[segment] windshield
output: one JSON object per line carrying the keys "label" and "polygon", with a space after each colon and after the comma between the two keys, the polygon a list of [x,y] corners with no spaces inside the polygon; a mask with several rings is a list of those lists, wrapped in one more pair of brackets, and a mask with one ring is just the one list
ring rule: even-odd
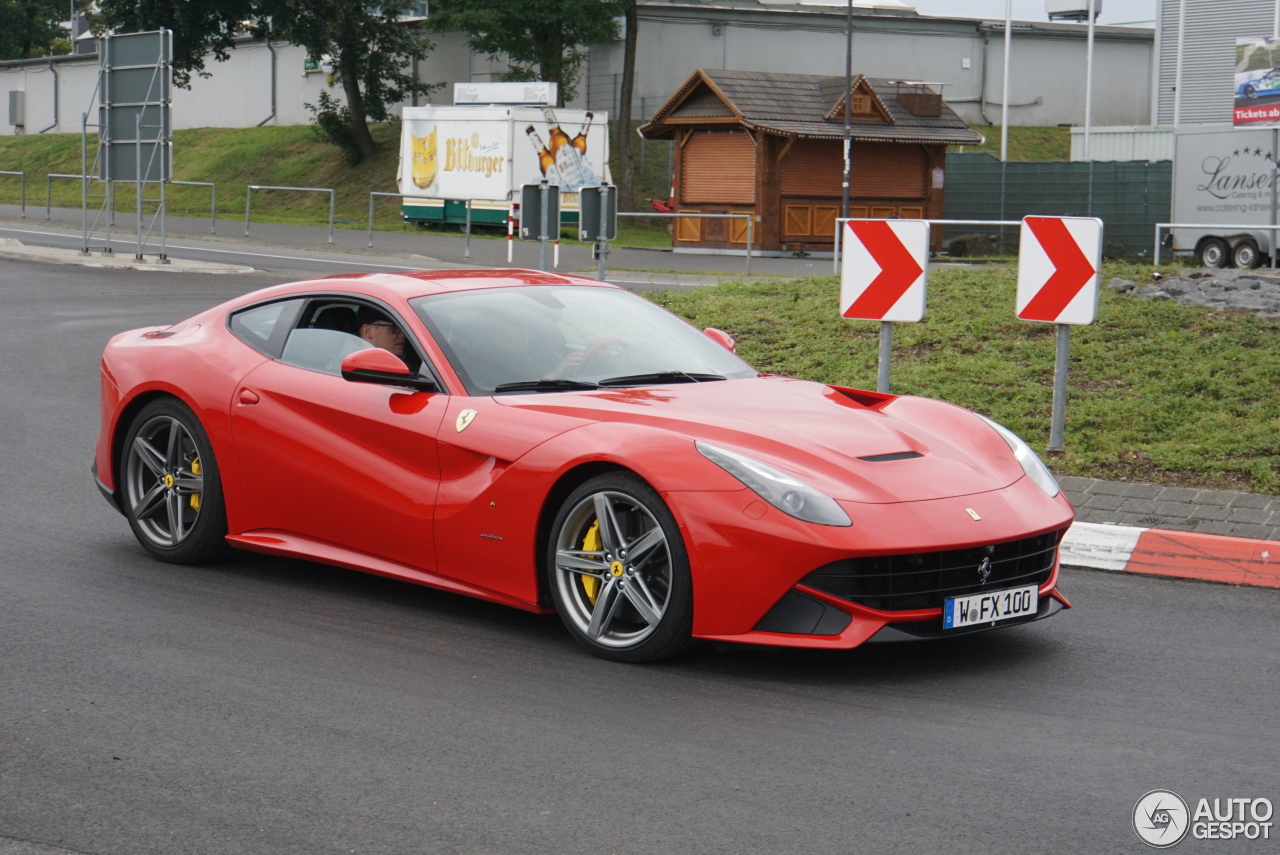
{"label": "windshield", "polygon": [[684,382],[754,377],[758,372],[693,327],[646,300],[625,291],[600,287],[566,286],[523,286],[466,291],[415,298],[411,304],[452,364],[471,396],[485,396],[508,391],[561,391],[607,385],[642,385],[646,383]]}

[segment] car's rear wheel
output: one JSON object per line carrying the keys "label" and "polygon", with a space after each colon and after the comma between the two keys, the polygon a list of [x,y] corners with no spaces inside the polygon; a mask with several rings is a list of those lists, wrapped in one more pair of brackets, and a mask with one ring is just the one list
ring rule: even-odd
{"label": "car's rear wheel", "polygon": [[197,563],[215,558],[226,549],[226,516],[217,465],[207,436],[195,414],[181,402],[167,398],[150,402],[140,411],[130,427],[123,446],[120,467],[124,511],[139,542],[156,558],[173,563]]}
{"label": "car's rear wheel", "polygon": [[1246,98],[1253,99],[1257,98],[1257,92],[1256,87],[1251,84],[1244,86],[1243,93]]}
{"label": "car's rear wheel", "polygon": [[688,558],[678,526],[659,494],[640,477],[622,472],[599,475],[580,486],[565,501],[553,524],[547,559],[549,585],[560,616],[574,638],[598,656],[621,661],[641,662],[672,656],[686,649],[691,642],[693,603]]}

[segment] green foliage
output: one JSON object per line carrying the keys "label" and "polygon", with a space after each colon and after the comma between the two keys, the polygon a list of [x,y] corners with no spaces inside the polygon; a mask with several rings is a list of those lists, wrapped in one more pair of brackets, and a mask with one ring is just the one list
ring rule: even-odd
{"label": "green foliage", "polygon": [[[1280,493],[1280,321],[1116,294],[1104,289],[1096,325],[1072,328],[1065,454],[1046,459],[1057,473]],[[930,272],[929,308],[923,323],[894,325],[892,391],[939,398],[988,414],[1043,451],[1049,435],[1054,363],[1055,327],[1016,321],[1013,311],[1016,280],[1013,271],[938,269]],[[879,324],[841,320],[837,315],[838,283],[833,277],[782,282],[736,283],[653,297],[700,327],[715,326],[734,334],[742,356],[761,370],[854,387],[875,388]],[[1107,265],[1102,277],[1149,278],[1150,266]]]}
{"label": "green foliage", "polygon": [[627,4],[626,0],[442,0],[432,0],[430,24],[435,31],[459,30],[465,33],[471,48],[496,58],[503,55],[510,64],[509,79],[540,79],[558,83],[561,105],[575,97],[577,81],[586,55],[581,48],[618,39],[617,18],[623,14]]}
{"label": "green foliage", "polygon": [[[412,61],[425,59],[432,47],[420,26],[399,21],[412,7],[410,0],[388,0],[374,5],[363,0],[180,0],[99,0],[100,25],[127,31],[165,27],[174,31],[174,80],[180,85],[188,85],[191,72],[204,74],[205,53],[210,50],[219,62],[228,58],[235,34],[245,31],[258,38],[273,38],[304,47],[311,59],[332,58],[335,82],[343,86],[347,98],[349,137],[363,157],[372,154],[375,147],[366,122],[388,120],[390,107],[416,94],[427,94],[436,87],[419,82],[409,71]],[[323,130],[336,126],[334,119],[326,119]],[[324,115],[338,116],[333,110]],[[325,112],[323,103],[316,109]]]}
{"label": "green foliage", "polygon": [[306,104],[307,108],[312,112],[318,137],[340,148],[347,163],[352,166],[359,165],[365,158],[355,139],[350,111],[346,105],[333,99],[327,92],[321,91],[318,105]]}
{"label": "green foliage", "polygon": [[24,59],[57,53],[64,54],[68,52],[68,32],[65,26],[70,13],[70,6],[60,0],[0,0],[0,60]]}

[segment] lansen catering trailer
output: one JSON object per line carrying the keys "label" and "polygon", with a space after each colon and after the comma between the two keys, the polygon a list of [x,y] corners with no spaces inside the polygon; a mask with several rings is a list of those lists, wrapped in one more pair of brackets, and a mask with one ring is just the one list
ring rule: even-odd
{"label": "lansen catering trailer", "polygon": [[521,186],[546,180],[561,187],[562,221],[577,222],[579,188],[609,181],[607,114],[587,111],[527,106],[429,106],[403,108],[398,186],[402,199],[402,216],[407,222],[464,223],[467,200],[472,202],[472,223],[503,225],[518,205]]}
{"label": "lansen catering trailer", "polygon": [[1191,251],[1204,267],[1256,267],[1272,253],[1274,231],[1246,228],[1250,225],[1264,226],[1272,224],[1276,154],[1272,129],[1239,129],[1229,125],[1182,126],[1175,130],[1172,199],[1172,222],[1208,227],[1173,229],[1166,243],[1178,252]]}

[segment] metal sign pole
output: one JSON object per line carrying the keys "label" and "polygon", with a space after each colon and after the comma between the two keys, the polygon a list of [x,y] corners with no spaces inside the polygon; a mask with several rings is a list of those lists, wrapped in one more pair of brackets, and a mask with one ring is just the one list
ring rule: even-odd
{"label": "metal sign pole", "polygon": [[608,199],[609,187],[602,185],[600,189],[600,212],[598,237],[596,245],[598,265],[598,279],[604,282],[606,274],[606,257],[608,245],[607,241],[608,227]]}
{"label": "metal sign pole", "polygon": [[[82,245],[80,254],[86,256],[90,254],[89,243],[89,231],[87,213],[88,183],[87,150],[87,121],[88,113],[82,113],[82,168],[81,172],[82,194]],[[47,201],[50,197],[51,190],[47,190]],[[51,187],[51,182],[47,182],[47,187]]]}
{"label": "metal sign pole", "polygon": [[135,252],[135,261],[141,262],[143,258],[143,216],[142,207],[143,193],[141,143],[141,119],[142,115],[141,111],[135,115],[135,180],[137,235],[137,244]]}
{"label": "metal sign pole", "polygon": [[466,216],[465,231],[464,258],[470,259],[471,255],[470,245],[471,237],[472,211],[472,201],[469,197],[466,202]]}
{"label": "metal sign pole", "polygon": [[878,376],[877,377],[877,392],[888,394],[890,390],[890,371],[892,348],[893,322],[882,321],[880,327]]}
{"label": "metal sign pole", "polygon": [[1069,343],[1070,325],[1058,323],[1050,440],[1047,450],[1057,452],[1064,451],[1065,409],[1067,390],[1067,378],[1069,363]]}
{"label": "metal sign pole", "polygon": [[544,178],[539,187],[541,214],[539,224],[539,270],[547,271],[547,221],[549,217],[549,185]]}

